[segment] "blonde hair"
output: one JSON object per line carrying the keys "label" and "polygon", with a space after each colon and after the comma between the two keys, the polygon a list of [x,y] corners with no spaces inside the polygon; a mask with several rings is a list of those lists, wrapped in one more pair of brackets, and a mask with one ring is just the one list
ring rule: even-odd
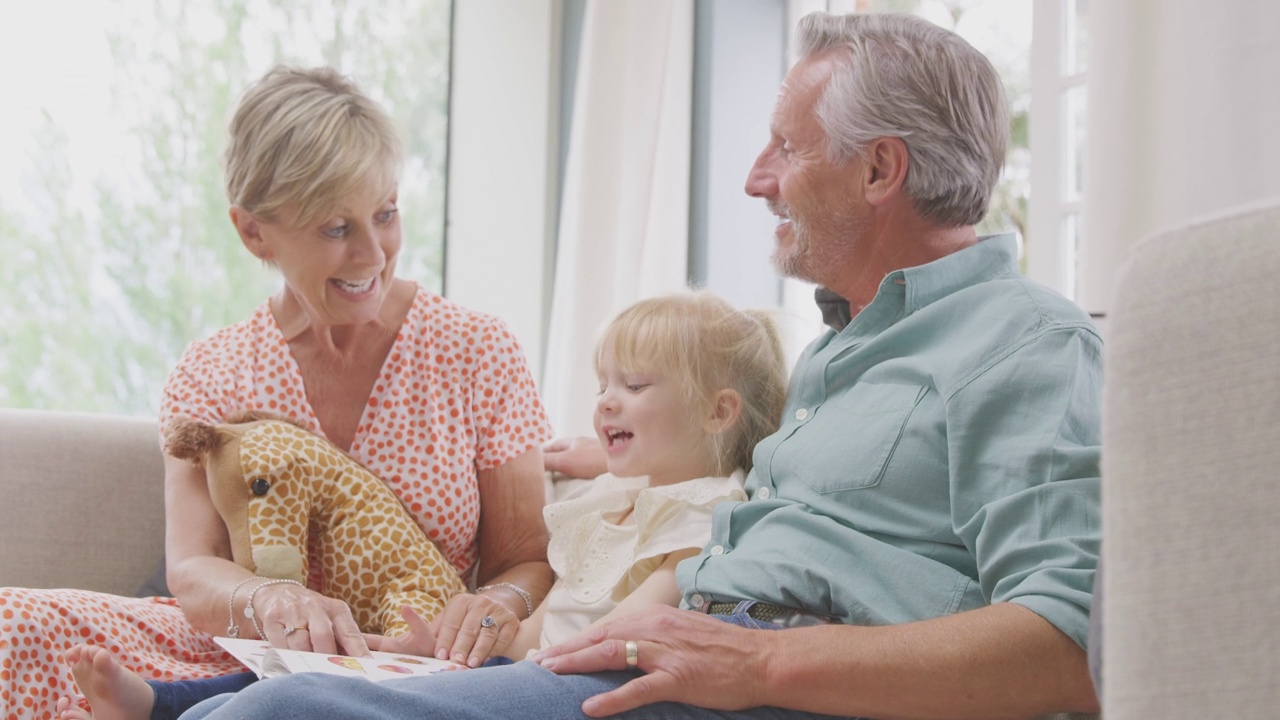
{"label": "blonde hair", "polygon": [[753,446],[778,428],[786,394],[787,370],[781,343],[772,319],[760,311],[740,311],[718,296],[704,290],[660,296],[635,303],[617,316],[606,329],[596,349],[596,369],[607,351],[622,372],[657,372],[678,382],[688,401],[698,412],[711,411],[711,396],[723,389],[733,389],[741,398],[741,409],[737,422],[711,438],[717,475],[727,475],[735,469],[751,470]]}
{"label": "blonde hair", "polygon": [[226,192],[229,202],[267,220],[278,220],[277,213],[288,204],[297,207],[296,224],[310,224],[344,195],[370,181],[384,183],[388,192],[394,186],[402,158],[402,145],[392,120],[378,104],[362,93],[352,80],[327,67],[310,69],[276,66],[243,94],[228,129],[228,143],[223,156]]}

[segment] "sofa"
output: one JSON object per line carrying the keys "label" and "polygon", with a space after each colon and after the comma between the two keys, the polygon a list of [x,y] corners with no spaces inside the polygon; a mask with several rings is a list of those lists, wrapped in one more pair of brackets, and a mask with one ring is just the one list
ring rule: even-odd
{"label": "sofa", "polygon": [[71,587],[127,595],[139,594],[149,581],[155,582],[164,552],[163,470],[158,431],[154,421],[116,416],[25,410],[0,409],[0,587]]}
{"label": "sofa", "polygon": [[1106,720],[1270,719],[1280,717],[1280,438],[1280,203],[1229,211],[1153,237],[1137,245],[1121,278],[1108,326],[1103,403],[1103,566],[1101,604],[1095,602],[1095,619],[1102,618],[1102,707]]}

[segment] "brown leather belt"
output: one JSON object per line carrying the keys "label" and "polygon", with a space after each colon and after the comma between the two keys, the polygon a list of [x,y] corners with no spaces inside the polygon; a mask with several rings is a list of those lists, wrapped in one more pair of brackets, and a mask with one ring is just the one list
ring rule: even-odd
{"label": "brown leather belt", "polygon": [[[839,622],[829,617],[774,604],[761,602],[753,602],[746,609],[746,614],[753,619],[786,627],[799,627],[823,624],[831,624]],[[720,615],[731,615],[735,613],[740,603],[736,602],[711,602],[706,609],[707,614]]]}

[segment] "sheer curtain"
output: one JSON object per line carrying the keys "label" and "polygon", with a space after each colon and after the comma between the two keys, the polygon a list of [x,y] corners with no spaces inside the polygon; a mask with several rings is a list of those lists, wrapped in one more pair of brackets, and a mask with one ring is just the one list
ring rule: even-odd
{"label": "sheer curtain", "polygon": [[1109,309],[1118,270],[1133,244],[1142,237],[1232,208],[1280,197],[1280,59],[1280,4],[1250,0],[1110,0],[1090,4],[1090,51],[1084,232],[1079,255],[1079,301],[1087,308]]}
{"label": "sheer curtain", "polygon": [[589,434],[597,385],[591,354],[600,331],[618,311],[642,297],[682,289],[687,281],[690,155],[694,10],[692,0],[588,0],[585,10],[560,219],[554,287],[541,392],[557,435]]}

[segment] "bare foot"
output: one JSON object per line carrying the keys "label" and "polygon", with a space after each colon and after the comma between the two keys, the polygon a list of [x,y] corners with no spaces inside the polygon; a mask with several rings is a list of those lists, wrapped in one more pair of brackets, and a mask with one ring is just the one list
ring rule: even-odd
{"label": "bare foot", "polygon": [[78,698],[70,697],[62,697],[57,700],[55,708],[56,717],[60,720],[93,720],[92,714],[82,709],[78,704]]}
{"label": "bare foot", "polygon": [[154,704],[154,693],[141,677],[119,665],[106,649],[91,645],[79,645],[71,647],[65,654],[66,661],[72,666],[72,673],[81,691],[88,700],[93,714],[88,716],[76,707],[69,707],[62,717],[72,720],[148,720]]}

